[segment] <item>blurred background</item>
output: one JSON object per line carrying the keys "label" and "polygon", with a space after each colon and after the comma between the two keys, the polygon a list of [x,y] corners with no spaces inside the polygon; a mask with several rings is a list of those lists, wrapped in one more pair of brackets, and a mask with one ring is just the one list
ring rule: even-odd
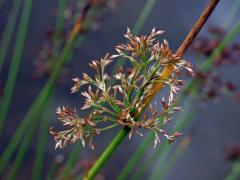
{"label": "blurred background", "polygon": [[[60,0],[0,0],[0,28],[1,50],[2,69],[0,67],[0,98],[1,106],[8,101],[3,99],[6,94],[6,85],[9,79],[9,72],[13,72],[15,67],[19,69],[16,73],[16,82],[9,103],[8,111],[1,109],[0,114],[3,123],[0,138],[0,152],[1,156],[0,173],[2,180],[10,177],[14,179],[36,179],[57,178],[65,168],[70,155],[74,164],[69,175],[64,179],[75,179],[74,174],[83,173],[100,155],[116,134],[118,129],[107,131],[94,139],[95,151],[77,144],[69,145],[63,149],[54,150],[55,144],[54,139],[48,132],[49,125],[59,127],[55,112],[56,107],[64,105],[78,110],[81,116],[85,114],[80,109],[83,104],[83,97],[79,94],[71,94],[70,90],[73,84],[71,79],[80,76],[84,73],[92,74],[88,64],[91,60],[100,58],[108,52],[114,53],[114,48],[117,44],[125,42],[123,35],[128,27],[134,30],[136,35],[148,34],[153,27],[167,31],[162,35],[170,44],[173,51],[177,49],[209,1],[205,0],[197,1],[186,0],[182,1],[174,0],[137,0],[125,1],[113,0],[105,2],[99,0],[92,1],[93,5],[87,11],[89,0],[62,1],[62,7]],[[206,77],[210,82],[204,83],[190,96],[183,101],[184,115],[191,114],[186,126],[181,131],[184,135],[175,144],[166,146],[165,150],[160,151],[162,143],[154,149],[151,143],[131,170],[125,179],[149,179],[154,176],[158,179],[180,180],[201,179],[224,179],[231,171],[232,167],[240,156],[240,134],[239,130],[240,102],[239,88],[240,84],[239,75],[240,39],[238,31],[226,50],[222,61],[218,60],[211,71],[211,75]],[[221,1],[202,30],[194,44],[183,57],[194,63],[196,68],[203,63],[216,47],[217,42],[223,39],[240,20],[240,0]],[[68,57],[69,61],[63,66],[49,96],[48,101],[42,105],[41,110],[32,117],[28,126],[15,137],[19,142],[14,148],[10,148],[9,144],[36,98],[49,79],[50,75],[59,59],[54,53],[61,53],[72,27],[78,18],[87,19],[86,27],[74,43],[74,49]],[[107,179],[115,179],[119,174],[147,136],[147,131],[144,137],[134,135],[130,140],[126,138],[107,164],[98,178]],[[52,41],[59,12],[64,20],[62,30],[58,35],[58,48],[55,52]],[[25,12],[25,26],[21,23],[24,12],[29,10],[29,20]],[[10,16],[13,27],[5,30],[9,23]],[[12,30],[8,45],[5,37],[9,35],[11,28]],[[160,173],[162,169],[164,176],[157,176],[156,171]],[[23,43],[17,44],[20,35]],[[236,50],[235,55],[231,57],[232,49]],[[162,96],[158,96],[155,101],[160,101]],[[26,38],[23,34],[24,26],[26,30]],[[3,57],[4,47],[8,47]],[[11,89],[11,83],[7,86]],[[85,16],[82,12],[87,12]],[[30,124],[34,121],[35,125]],[[14,21],[14,12],[16,17]],[[12,144],[16,144],[16,140]]]}

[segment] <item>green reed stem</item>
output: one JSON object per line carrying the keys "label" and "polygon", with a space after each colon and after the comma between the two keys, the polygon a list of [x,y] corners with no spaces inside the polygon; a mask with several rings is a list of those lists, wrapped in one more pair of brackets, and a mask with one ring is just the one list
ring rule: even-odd
{"label": "green reed stem", "polygon": [[133,172],[134,167],[136,166],[139,159],[141,159],[145,153],[147,148],[151,145],[154,138],[154,134],[152,131],[145,139],[137,149],[132,155],[130,159],[124,167],[119,174],[117,178],[117,180],[122,180],[127,179],[127,178],[131,172]]}
{"label": "green reed stem", "polygon": [[76,143],[71,152],[68,158],[63,171],[61,175],[59,176],[63,179],[67,177],[68,177],[68,176],[71,172],[71,170],[77,161],[78,160],[79,152],[80,151],[82,147],[81,143],[77,142],[79,143]]}
{"label": "green reed stem", "polygon": [[114,152],[115,152],[119,145],[127,135],[130,129],[131,128],[125,127],[124,128],[120,130],[116,136],[104,151],[100,157],[95,163],[94,165],[87,174],[87,176],[83,179],[87,180],[91,180],[94,179],[94,178],[102,168],[105,164],[110,158]]}
{"label": "green reed stem", "polygon": [[57,163],[54,161],[51,166],[47,176],[46,179],[47,180],[53,180],[54,178],[54,176],[56,172],[58,167],[57,168]]}
{"label": "green reed stem", "polygon": [[[168,163],[166,163],[166,162],[167,158],[170,153],[171,149],[173,149],[173,146],[170,146],[170,147],[165,144],[166,147],[162,147],[165,149],[165,153],[163,155],[162,153],[159,159],[158,159],[152,172],[152,174],[150,178],[150,180],[162,179],[167,171],[167,168],[170,168],[172,164],[170,164],[176,160],[177,154],[181,154],[178,152],[183,149],[176,150],[176,152],[177,152],[175,157],[173,156],[171,156],[170,160],[171,163],[169,164],[168,165],[169,161],[167,161]],[[176,125],[176,130],[179,131],[183,131],[189,124],[195,115],[196,114],[191,108],[191,112],[188,111],[184,111],[187,112],[182,116],[181,116],[179,120],[180,120],[177,126]],[[159,154],[156,154],[155,156],[156,158],[159,157]],[[162,168],[166,168],[165,174]]]}
{"label": "green reed stem", "polygon": [[54,38],[55,42],[58,37],[59,39],[59,37],[63,30],[64,26],[64,12],[67,2],[67,0],[59,0],[58,5],[58,11],[57,15],[56,24],[54,36]]}
{"label": "green reed stem", "polygon": [[[184,139],[189,137],[185,137],[180,143],[177,147],[175,151],[171,155],[168,160],[164,162],[163,160],[160,167],[158,167],[158,169],[159,171],[155,177],[157,177],[154,179],[161,180],[159,179],[164,179],[165,177],[176,163],[180,157],[184,154],[185,150],[189,147],[189,144],[185,145],[180,144],[183,143],[185,142],[182,142],[186,140]],[[152,172],[155,173],[156,173],[156,171]]]}
{"label": "green reed stem", "polygon": [[[156,0],[147,0],[141,12],[136,21],[135,25],[133,27],[133,34],[138,35],[140,32],[142,28],[150,14],[156,2]],[[116,63],[114,66],[111,74],[115,74],[114,73],[117,69],[118,67],[123,65],[125,63],[124,59],[122,59],[120,58]]]}
{"label": "green reed stem", "polygon": [[[72,54],[72,48],[75,41],[77,37],[77,34],[68,40],[54,68],[49,79],[36,98],[34,102],[29,109],[26,115],[19,126],[18,127],[10,141],[8,145],[5,149],[3,153],[0,158],[0,174],[10,159],[21,139],[21,138],[28,127],[32,123],[33,123],[37,120],[36,117],[38,117],[42,111],[45,107],[49,100],[50,94],[52,93],[55,83],[63,65],[67,62],[68,58],[70,58]],[[62,14],[63,13],[59,10],[63,8],[59,8],[58,12]],[[61,26],[56,26],[56,28],[61,28]],[[83,36],[80,40],[82,43],[81,39],[84,40]],[[64,19],[60,16],[58,18]],[[61,3],[60,0],[59,3]]]}
{"label": "green reed stem", "polygon": [[240,160],[236,160],[236,162],[234,162],[232,166],[231,171],[224,179],[225,180],[238,180],[240,176]]}
{"label": "green reed stem", "polygon": [[25,135],[22,142],[21,146],[17,154],[13,167],[11,167],[11,169],[10,174],[8,178],[10,180],[15,180],[16,178],[16,176],[20,167],[21,167],[21,164],[25,156],[26,152],[28,149],[30,143],[32,139],[31,137],[32,137],[35,131],[34,131],[36,124],[35,122],[29,129],[29,130]]}
{"label": "green reed stem", "polygon": [[[1,156],[0,161],[0,174],[3,172],[4,168],[8,162],[15,151],[16,148],[20,142],[25,132],[29,126],[30,123],[34,121],[31,120],[37,121],[37,118],[35,117],[39,117],[40,113],[39,109],[43,109],[45,106],[45,102],[48,96],[50,96],[50,92],[46,89],[49,89],[45,87],[44,89],[33,104],[32,106],[27,113],[24,119],[18,127],[10,141],[6,148]],[[50,85],[49,83],[47,87],[51,86]]]}
{"label": "green reed stem", "polygon": [[[52,112],[51,110],[52,104],[53,103],[49,103],[49,104],[45,110],[46,111],[41,119],[40,126],[40,130],[39,134],[36,154],[34,163],[33,170],[32,179],[36,180],[40,180],[41,178],[41,174],[44,157],[45,152],[46,148],[46,145],[48,137],[48,127],[49,125]],[[32,138],[32,137],[33,136],[29,137]],[[52,97],[51,98],[52,100]]]}
{"label": "green reed stem", "polygon": [[232,4],[230,8],[228,9],[230,10],[228,14],[225,18],[224,20],[223,27],[229,27],[234,19],[234,17],[237,17],[237,13],[239,12],[240,2],[239,0],[235,0]]}
{"label": "green reed stem", "polygon": [[[141,179],[141,178],[144,174],[151,166],[153,161],[157,159],[156,158],[159,160],[163,159],[167,154],[168,150],[168,144],[169,146],[168,141],[167,143],[165,139],[162,143],[160,147],[158,147],[154,153],[150,158],[143,162],[145,163],[141,164],[140,165],[135,173],[131,178],[132,180],[136,180]],[[158,154],[159,154],[163,155],[159,157]]]}
{"label": "green reed stem", "polygon": [[214,62],[216,58],[218,58],[221,53],[225,47],[233,41],[239,32],[240,30],[240,21],[238,21],[231,30],[225,37],[218,47],[215,49],[210,57],[206,59],[205,63],[200,67],[201,71],[203,71],[205,72],[212,69],[213,67]]}
{"label": "green reed stem", "polygon": [[22,14],[20,20],[19,28],[17,34],[17,38],[14,49],[10,67],[6,84],[4,90],[4,94],[2,102],[0,108],[0,134],[2,133],[5,120],[9,107],[9,106],[13,92],[16,81],[17,75],[19,68],[20,61],[21,59],[25,41],[25,39],[28,27],[28,24],[30,16],[32,4],[32,0],[25,0],[23,6]]}
{"label": "green reed stem", "polygon": [[[33,170],[32,179],[40,179],[41,175],[42,166],[44,157],[44,152],[48,135],[48,127],[50,120],[50,111],[46,112],[46,117],[42,118],[39,135],[39,139],[37,147],[37,149],[34,166]],[[56,24],[54,36],[53,41],[54,39],[54,43],[57,43],[60,35],[63,30],[64,24],[64,12],[66,5],[66,0],[59,0],[58,5],[58,11],[56,20]],[[49,109],[51,109],[50,106]]]}
{"label": "green reed stem", "polygon": [[0,0],[0,9],[4,3],[5,0]]}
{"label": "green reed stem", "polygon": [[145,4],[135,24],[133,28],[133,33],[137,35],[139,34],[141,30],[149,16],[156,2],[156,0],[148,0]]}
{"label": "green reed stem", "polygon": [[[158,165],[154,167],[158,167],[160,163],[164,162],[172,146],[169,146],[169,143],[165,141],[155,150],[155,151],[150,157],[150,158],[140,165],[136,172],[133,176],[132,178],[135,179],[137,179],[144,175],[144,174],[148,169],[151,165],[154,160],[155,162],[157,158],[158,159],[157,164]],[[173,127],[172,130],[179,131],[181,131],[187,126],[191,119],[191,115],[189,113],[190,107],[191,107],[189,103],[188,102],[185,106],[185,110],[180,114],[176,121],[176,122]],[[153,137],[151,140],[152,143],[153,139]],[[161,154],[161,156],[158,155]]]}
{"label": "green reed stem", "polygon": [[62,67],[65,63],[66,61],[72,53],[72,47],[76,37],[74,37],[68,41],[54,68],[50,77],[48,81],[44,87],[42,89],[32,105],[28,111],[26,115],[19,126],[18,127],[6,148],[5,149],[0,159],[0,174],[7,163],[10,159],[13,153],[20,141],[24,133],[31,123],[34,123],[37,119],[44,108],[49,99],[51,93],[52,93],[55,83],[56,80],[60,72]]}
{"label": "green reed stem", "polygon": [[[1,74],[2,67],[4,63],[4,61],[9,45],[13,32],[14,26],[16,22],[17,16],[19,12],[21,5],[20,5],[21,0],[14,0],[14,2],[10,11],[10,14],[8,18],[6,26],[4,28],[1,41],[0,44],[0,72]],[[3,4],[3,1],[2,2]]]}

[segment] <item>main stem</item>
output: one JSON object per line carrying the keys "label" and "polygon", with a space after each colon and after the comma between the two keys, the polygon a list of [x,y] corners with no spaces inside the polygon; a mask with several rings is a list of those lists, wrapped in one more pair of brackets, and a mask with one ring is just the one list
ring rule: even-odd
{"label": "main stem", "polygon": [[[102,154],[93,166],[89,171],[84,178],[84,180],[92,180],[99,172],[110,158],[115,151],[126,136],[129,133],[130,129],[129,127],[123,127],[125,128],[121,129],[115,137]],[[209,4],[205,8],[193,27],[184,40],[178,49],[176,53],[177,57],[182,57],[183,55],[192,43],[194,39],[197,35],[211,14],[215,8],[219,1],[220,0],[210,0]],[[163,88],[163,84],[159,83],[153,86],[153,91],[149,97],[148,96],[147,103],[145,104],[149,104],[156,94]],[[173,69],[172,65],[170,65],[165,67],[160,75],[160,78],[168,78],[171,74],[173,70]],[[136,116],[140,117],[139,116],[138,113]],[[147,107],[145,105],[144,109]]]}

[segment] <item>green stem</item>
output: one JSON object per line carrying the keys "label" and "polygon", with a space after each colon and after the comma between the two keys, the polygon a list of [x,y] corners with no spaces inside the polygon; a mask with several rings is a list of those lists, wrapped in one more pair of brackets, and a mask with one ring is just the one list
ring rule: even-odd
{"label": "green stem", "polygon": [[[137,179],[144,175],[144,173],[149,169],[147,168],[151,167],[152,162],[158,159],[156,168],[163,162],[165,162],[165,159],[170,151],[170,150],[172,147],[171,145],[169,148],[169,145],[165,140],[155,151],[150,157],[150,158],[143,163],[138,167],[137,171],[132,178],[135,179]],[[188,102],[184,107],[185,110],[180,115],[177,119],[176,122],[172,128],[172,130],[178,131],[182,131],[187,125],[191,119],[192,118],[189,113],[191,105]],[[151,141],[152,143],[153,139],[153,137]],[[161,153],[161,157],[160,155]]]}
{"label": "green stem", "polygon": [[[159,157],[152,172],[153,172],[150,178],[151,180],[155,180],[159,178],[160,180],[159,175],[161,171],[162,173],[162,167],[165,166],[166,160],[169,155],[171,150],[174,147],[172,146],[168,147],[167,144],[164,144],[162,148],[164,148],[164,152],[162,155],[162,152],[160,158],[159,156],[160,154],[158,153],[154,154],[156,160]],[[183,131],[184,128],[185,130],[188,125],[189,127],[189,124],[195,115],[197,113],[191,109],[188,110],[190,111],[184,111],[183,115],[181,115],[176,124],[174,128],[172,128],[178,131]],[[190,103],[189,106],[191,106]]]}
{"label": "green stem", "polygon": [[44,109],[45,108],[45,104],[47,103],[51,93],[51,89],[50,85],[52,84],[47,84],[49,85],[45,87],[42,92],[37,98],[33,105],[32,106],[29,110],[24,119],[18,127],[10,141],[6,148],[1,156],[0,161],[0,174],[3,172],[4,168],[8,162],[11,158],[11,157],[19,143],[20,143],[21,139],[29,126],[29,125],[34,124],[35,124],[38,119],[38,118],[35,117],[39,117],[41,112],[40,109]]}
{"label": "green stem", "polygon": [[0,0],[0,8],[1,8],[5,1],[6,0]]}
{"label": "green stem", "polygon": [[[40,180],[41,178],[41,173],[44,157],[44,152],[46,148],[46,145],[48,137],[48,127],[50,122],[51,112],[52,114],[51,108],[52,102],[51,104],[50,102],[45,111],[46,111],[43,115],[42,119],[41,117],[40,130],[38,140],[37,149],[34,163],[33,170],[32,179],[36,180]],[[32,138],[32,137],[33,136],[29,137]],[[51,98],[52,100],[52,97]]]}
{"label": "green stem", "polygon": [[53,180],[58,167],[57,168],[57,163],[54,161],[51,167],[50,168],[50,169],[46,178],[46,180]]}
{"label": "green stem", "polygon": [[[167,156],[168,149],[169,145],[167,141],[166,143],[166,139],[164,142],[162,142],[161,146],[157,148],[153,155],[143,163],[139,164],[138,168],[136,172],[131,178],[132,180],[136,180],[141,179],[141,178],[144,174],[151,166],[152,162],[156,160],[157,158],[160,162],[165,156]],[[163,155],[159,157],[159,154]]]}
{"label": "green stem", "polygon": [[[42,111],[45,107],[45,104],[47,104],[51,93],[52,93],[54,84],[61,67],[58,67],[62,64],[61,59],[54,68],[53,72],[50,78],[45,86],[37,97],[35,101],[30,108],[25,117],[17,129],[14,135],[10,141],[10,142],[3,153],[3,154],[0,159],[0,171],[1,173],[4,167],[5,167],[7,163],[10,159],[15,149],[19,143],[23,135],[30,123],[35,123],[35,122]],[[56,26],[56,28],[61,28],[60,26]],[[64,1],[66,0],[62,0],[60,1]],[[62,20],[63,22],[63,18],[61,18]]]}
{"label": "green stem", "polygon": [[[187,148],[188,148],[189,144],[189,142],[187,142],[188,144],[185,145],[184,143],[186,142],[183,141],[189,141],[191,140],[186,140],[185,138],[189,138],[190,137],[185,137],[179,145],[177,147],[173,154],[171,154],[171,155],[167,161],[162,161],[161,166],[157,166],[159,171],[158,172],[157,174],[155,170],[154,173],[156,173],[155,179],[160,180],[160,179],[164,179],[165,177],[175,164],[178,159],[182,156]],[[169,152],[169,150],[167,151]],[[167,154],[169,155],[169,153]]]}
{"label": "green stem", "polygon": [[10,40],[12,36],[14,27],[17,17],[18,14],[21,6],[20,0],[14,0],[14,2],[12,8],[11,8],[9,17],[7,21],[7,23],[4,29],[0,46],[0,72],[1,72],[3,64],[4,64],[4,60],[9,46]]}
{"label": "green stem", "polygon": [[54,42],[55,41],[59,38],[61,33],[62,33],[64,25],[64,12],[66,5],[67,0],[59,0],[58,7],[58,11],[57,15],[56,24],[54,36],[53,40],[54,38]]}
{"label": "green stem", "polygon": [[25,39],[28,27],[28,24],[30,16],[32,4],[32,0],[25,0],[23,6],[22,14],[21,16],[19,28],[18,30],[16,43],[14,49],[11,63],[5,88],[4,89],[4,94],[2,102],[0,108],[0,135],[2,132],[3,128],[7,112],[8,112],[9,106],[13,92],[14,87],[16,82],[17,75],[19,68],[20,61],[21,59],[24,46]]}
{"label": "green stem", "polygon": [[206,59],[205,63],[200,67],[201,71],[203,71],[205,72],[213,68],[213,66],[215,59],[217,59],[225,47],[233,41],[239,32],[240,26],[240,21],[238,21],[231,30],[224,38],[222,42],[220,44],[213,52],[210,57]]}
{"label": "green stem", "polygon": [[240,160],[235,160],[237,161],[233,163],[231,171],[224,179],[225,180],[238,180],[240,176]]}
{"label": "green stem", "polygon": [[234,19],[234,17],[236,17],[238,12],[239,12],[240,1],[239,0],[235,0],[232,4],[230,8],[228,9],[230,10],[228,14],[225,18],[224,20],[223,27],[229,27]]}
{"label": "green stem", "polygon": [[24,133],[31,123],[34,123],[37,119],[37,118],[45,107],[49,100],[50,94],[52,93],[55,83],[56,80],[61,70],[61,68],[65,62],[67,58],[71,55],[71,48],[73,44],[76,37],[71,39],[71,41],[68,41],[66,46],[64,49],[62,54],[57,62],[51,75],[50,78],[37,97],[19,126],[18,127],[9,143],[1,156],[0,161],[0,173],[2,172],[7,163],[10,159],[13,153],[20,141]]}
{"label": "green stem", "polygon": [[146,21],[150,14],[156,2],[156,0],[148,0],[145,4],[139,16],[139,17],[136,22],[133,28],[133,33],[137,35],[139,34]]}
{"label": "green stem", "polygon": [[[138,35],[140,32],[142,28],[150,14],[156,2],[156,0],[147,0],[139,16],[138,17],[138,18],[133,28],[133,34]],[[123,59],[119,59],[121,60],[118,60],[113,68],[112,73],[110,74],[114,74],[119,66],[123,66],[125,62]]]}
{"label": "green stem", "polygon": [[114,152],[118,147],[119,145],[127,135],[129,133],[130,129],[131,128],[125,127],[124,128],[119,131],[119,132],[109,145],[104,151],[100,157],[96,162],[94,165],[87,174],[85,178],[83,179],[87,180],[91,180],[95,178],[95,177],[102,168],[104,165],[110,158]]}
{"label": "green stem", "polygon": [[[44,152],[48,136],[48,128],[50,117],[50,111],[48,111],[52,108],[49,107],[47,112],[46,113],[46,117],[42,118],[41,124],[40,127],[39,138],[35,160],[32,177],[32,179],[40,179],[41,177],[41,173],[44,156]],[[64,24],[64,12],[66,5],[66,0],[59,0],[58,5],[58,10],[54,35],[53,41],[54,39],[54,43],[57,43],[60,35],[63,30]]]}
{"label": "green stem", "polygon": [[133,171],[133,166],[134,168],[140,158],[143,157],[143,156],[150,144],[152,144],[152,140],[154,139],[154,134],[152,131],[145,139],[137,149],[131,157],[130,159],[124,167],[120,173],[117,178],[117,180],[124,180],[128,178],[129,174]]}
{"label": "green stem", "polygon": [[12,168],[11,166],[11,171],[9,176],[8,179],[11,180],[17,179],[16,178],[16,176],[23,160],[25,156],[26,152],[28,149],[30,143],[32,139],[32,137],[35,131],[34,131],[36,124],[37,123],[33,124],[32,125],[29,129],[29,130],[26,134],[24,138],[20,148],[19,150],[13,166]]}
{"label": "green stem", "polygon": [[80,151],[82,146],[81,143],[78,142],[73,148],[73,149],[69,156],[64,169],[61,175],[60,174],[61,179],[67,178],[68,175],[70,175],[70,172],[77,160],[78,160],[79,152]]}

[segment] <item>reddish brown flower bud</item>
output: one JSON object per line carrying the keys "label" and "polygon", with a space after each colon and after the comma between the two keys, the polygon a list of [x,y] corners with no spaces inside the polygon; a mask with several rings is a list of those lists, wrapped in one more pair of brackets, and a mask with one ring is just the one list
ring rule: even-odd
{"label": "reddish brown flower bud", "polygon": [[217,96],[217,92],[213,89],[211,91],[210,89],[207,93],[208,98],[212,99],[216,97]]}
{"label": "reddish brown flower bud", "polygon": [[127,68],[127,74],[130,75],[132,74],[133,70],[132,68]]}
{"label": "reddish brown flower bud", "polygon": [[234,161],[240,158],[240,147],[235,145],[229,145],[225,147],[226,157],[228,160]]}
{"label": "reddish brown flower bud", "polygon": [[223,29],[217,26],[213,26],[208,29],[208,30],[211,34],[219,36],[224,36],[226,33]]}
{"label": "reddish brown flower bud", "polygon": [[122,74],[123,72],[123,67],[119,67],[117,71],[119,73],[117,74]]}
{"label": "reddish brown flower bud", "polygon": [[226,86],[229,91],[233,91],[236,90],[236,85],[232,82],[228,82],[227,81]]}

